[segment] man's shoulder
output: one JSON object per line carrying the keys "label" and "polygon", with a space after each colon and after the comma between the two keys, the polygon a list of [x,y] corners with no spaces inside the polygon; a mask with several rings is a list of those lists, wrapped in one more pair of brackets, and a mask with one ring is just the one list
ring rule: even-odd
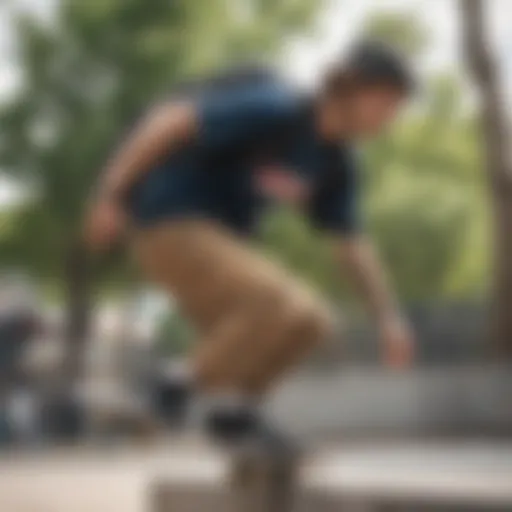
{"label": "man's shoulder", "polygon": [[291,97],[295,96],[294,86],[274,67],[260,64],[248,64],[246,65],[233,66],[219,70],[213,73],[187,81],[181,82],[174,87],[174,92],[195,96],[209,95],[238,94],[249,94],[254,91],[266,91],[270,95],[285,97]]}
{"label": "man's shoulder", "polygon": [[290,113],[298,113],[302,102],[302,95],[296,86],[277,74],[268,76],[266,80],[257,80],[257,79],[241,82],[237,87],[236,85],[228,91],[231,94],[239,94],[262,104],[267,105],[271,108],[281,109]]}

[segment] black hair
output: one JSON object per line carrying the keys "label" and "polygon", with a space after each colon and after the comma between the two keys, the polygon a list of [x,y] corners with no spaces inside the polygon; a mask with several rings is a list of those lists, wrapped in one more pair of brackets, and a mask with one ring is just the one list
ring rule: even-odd
{"label": "black hair", "polygon": [[410,65],[405,57],[398,50],[382,42],[364,41],[358,43],[351,48],[347,56],[331,69],[327,82],[328,90],[335,91],[342,88],[364,86],[388,86],[396,89],[408,96],[417,91],[417,82]]}

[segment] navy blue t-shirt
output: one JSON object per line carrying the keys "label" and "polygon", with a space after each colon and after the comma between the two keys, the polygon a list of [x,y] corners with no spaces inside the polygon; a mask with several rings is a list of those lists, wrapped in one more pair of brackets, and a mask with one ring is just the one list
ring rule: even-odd
{"label": "navy blue t-shirt", "polygon": [[203,217],[216,219],[236,231],[245,234],[252,232],[267,202],[261,195],[257,182],[259,171],[268,167],[285,169],[296,174],[309,190],[305,213],[315,227],[345,234],[359,230],[357,171],[351,149],[341,144],[325,143],[315,133],[312,109],[303,96],[279,81],[261,81],[202,93],[196,100],[199,117],[199,133],[187,146],[170,153],[163,163],[146,174],[135,186],[130,197],[130,207],[135,221],[141,225],[149,225],[164,219],[191,217]]}

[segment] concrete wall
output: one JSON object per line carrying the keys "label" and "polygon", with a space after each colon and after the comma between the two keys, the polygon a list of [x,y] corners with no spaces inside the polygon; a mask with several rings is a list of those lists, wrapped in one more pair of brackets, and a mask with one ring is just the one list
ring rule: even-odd
{"label": "concrete wall", "polygon": [[512,369],[505,367],[462,367],[425,369],[402,373],[389,372],[375,368],[347,368],[328,373],[305,373],[297,375],[286,382],[273,399],[269,409],[283,425],[300,434],[316,435],[325,434],[358,435],[370,435],[467,434],[471,435],[494,434],[512,435]]}

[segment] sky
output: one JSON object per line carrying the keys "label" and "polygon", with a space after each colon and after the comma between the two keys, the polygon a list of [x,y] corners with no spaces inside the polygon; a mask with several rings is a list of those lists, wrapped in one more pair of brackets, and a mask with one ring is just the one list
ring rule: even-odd
{"label": "sky", "polygon": [[[284,53],[283,64],[290,74],[306,84],[311,83],[319,70],[339,53],[341,49],[349,43],[369,12],[376,10],[388,10],[416,13],[423,21],[431,33],[432,43],[423,59],[417,63],[420,73],[435,69],[460,70],[462,63],[458,42],[459,34],[458,18],[456,8],[456,0],[328,0],[328,6],[320,16],[317,29],[314,35],[297,40],[290,44]],[[0,101],[5,101],[16,88],[19,78],[13,54],[12,21],[12,13],[20,9],[27,9],[45,20],[50,20],[56,0],[0,0]],[[488,10],[488,22],[493,45],[501,65],[503,89],[509,97],[509,104],[512,105],[512,0],[486,0],[485,4]],[[0,179],[0,205],[4,205],[16,199],[16,195],[11,186]]]}
{"label": "sky", "polygon": [[[352,39],[368,14],[374,10],[414,13],[426,26],[431,35],[431,42],[424,58],[418,65],[422,69],[461,67],[462,60],[459,50],[459,26],[456,0],[330,0],[330,5],[321,17],[319,34],[313,39],[305,39],[298,44],[293,53],[292,65],[301,75],[306,75],[317,66],[316,61],[327,61]],[[498,53],[499,59],[504,66],[507,77],[512,84],[512,2],[508,0],[486,0],[487,16],[493,46]]]}

